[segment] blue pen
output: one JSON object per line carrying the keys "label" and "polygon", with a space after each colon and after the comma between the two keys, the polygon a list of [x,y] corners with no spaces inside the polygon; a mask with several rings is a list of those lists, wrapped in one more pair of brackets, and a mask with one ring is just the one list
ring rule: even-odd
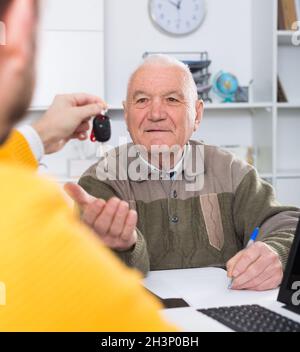
{"label": "blue pen", "polygon": [[[252,245],[255,241],[259,233],[259,227],[256,227],[252,233],[250,239],[247,244],[246,247],[247,248]],[[230,290],[233,284],[234,278],[232,278],[230,283],[228,287]]]}

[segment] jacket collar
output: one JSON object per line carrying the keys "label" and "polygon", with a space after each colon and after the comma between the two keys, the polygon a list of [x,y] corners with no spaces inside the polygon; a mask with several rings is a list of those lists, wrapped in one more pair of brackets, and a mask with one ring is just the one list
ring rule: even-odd
{"label": "jacket collar", "polygon": [[[136,150],[136,155],[138,156],[141,165],[145,171],[139,180],[135,180],[131,179],[129,174],[128,176],[131,181],[136,182],[144,182],[151,179],[176,180],[181,175],[189,182],[194,182],[197,176],[205,174],[204,155],[204,144],[194,141],[189,141],[184,148],[183,154],[181,158],[174,168],[168,171],[164,171],[159,169],[153,165],[143,158],[138,150]],[[137,158],[131,159],[133,160]]]}

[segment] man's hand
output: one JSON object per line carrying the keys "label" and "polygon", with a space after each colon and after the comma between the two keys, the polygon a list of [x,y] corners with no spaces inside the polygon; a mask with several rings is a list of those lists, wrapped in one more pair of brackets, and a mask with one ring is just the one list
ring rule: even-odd
{"label": "man's hand", "polygon": [[82,218],[85,223],[95,231],[109,248],[119,251],[126,251],[131,249],[136,244],[137,238],[136,228],[137,220],[137,212],[129,209],[128,203],[117,198],[113,198],[106,202],[104,200],[98,199],[90,195],[82,189],[78,184],[67,183],[64,188],[68,194],[78,205],[82,211]]}
{"label": "man's hand", "polygon": [[239,252],[231,259],[227,263],[227,267],[228,277],[234,278],[232,289],[240,290],[244,289],[251,290],[260,291],[273,289],[279,286],[283,277],[283,271],[281,262],[277,253],[270,248],[267,244],[257,241],[249,247]]}
{"label": "man's hand", "polygon": [[102,111],[107,109],[107,104],[98,97],[85,94],[71,94],[56,96],[52,104],[47,112],[42,117],[39,121],[35,122],[32,126],[38,133],[44,145],[46,155],[59,151],[71,139],[78,139],[83,141],[87,139],[87,132],[89,129],[89,121],[92,117],[101,113]]}

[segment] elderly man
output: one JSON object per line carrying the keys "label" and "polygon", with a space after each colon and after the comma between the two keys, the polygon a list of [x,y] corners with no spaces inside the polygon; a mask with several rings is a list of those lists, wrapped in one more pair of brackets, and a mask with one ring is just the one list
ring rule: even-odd
{"label": "elderly man", "polygon": [[[233,289],[265,290],[275,288],[280,284],[299,214],[298,208],[284,207],[276,202],[272,187],[261,179],[253,167],[237,159],[233,155],[213,146],[190,140],[192,133],[198,129],[203,113],[203,102],[198,100],[196,86],[187,67],[175,59],[162,55],[149,56],[133,74],[129,81],[127,99],[124,105],[125,117],[133,142],[139,151],[135,159],[129,152],[128,159],[128,179],[124,178],[120,165],[115,177],[104,177],[105,165],[102,160],[87,171],[81,178],[79,183],[89,194],[84,193],[78,186],[67,185],[68,191],[82,208],[82,217],[127,264],[138,268],[146,273],[149,269],[153,270],[216,266],[227,267],[228,275],[235,278]],[[130,148],[131,144],[117,148],[108,154],[106,167],[119,162]],[[160,152],[163,145],[176,148],[169,158],[169,169],[163,168],[161,153],[150,153],[155,145]],[[130,170],[130,162],[140,160],[139,168],[146,164],[147,177],[135,177]],[[256,227],[260,227],[260,234],[255,244],[244,250],[252,232]],[[124,216],[129,205],[137,210],[138,220]],[[196,161],[196,168],[187,167],[189,160]],[[141,146],[148,152],[143,153]],[[197,148],[203,151],[197,154]]]}

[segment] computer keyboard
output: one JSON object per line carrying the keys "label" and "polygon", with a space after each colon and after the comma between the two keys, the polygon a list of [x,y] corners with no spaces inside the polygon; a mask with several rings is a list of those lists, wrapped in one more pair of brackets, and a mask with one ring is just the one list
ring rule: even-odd
{"label": "computer keyboard", "polygon": [[199,309],[198,311],[214,319],[235,331],[240,332],[300,332],[300,324],[294,321],[258,305],[245,305],[241,306],[237,306],[205,309]]}

